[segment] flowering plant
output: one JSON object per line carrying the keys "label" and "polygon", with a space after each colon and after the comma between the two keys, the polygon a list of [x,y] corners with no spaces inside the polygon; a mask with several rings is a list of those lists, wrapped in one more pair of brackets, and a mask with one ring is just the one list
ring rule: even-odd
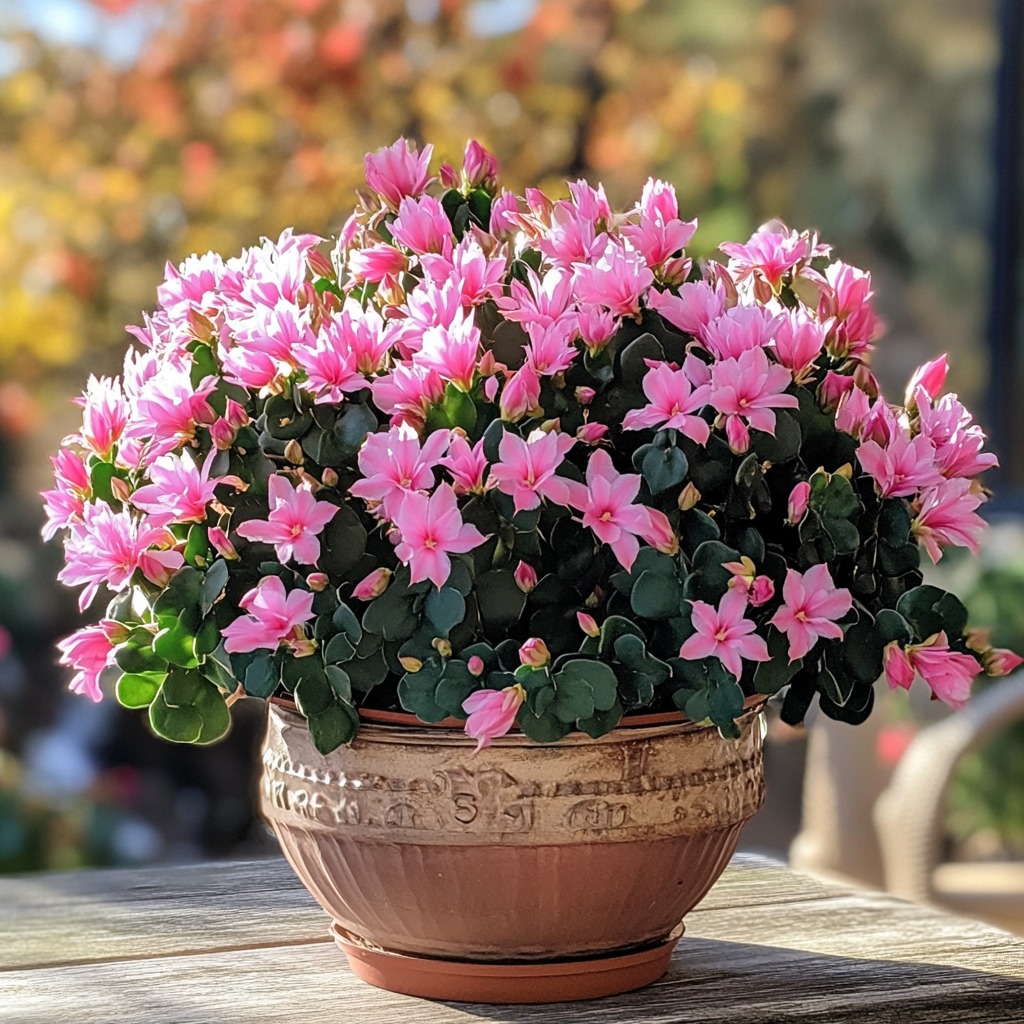
{"label": "flowering plant", "polygon": [[959,599],[921,581],[920,550],[936,561],[949,544],[977,548],[985,491],[975,478],[997,461],[955,394],[942,396],[944,356],[915,373],[901,408],[882,397],[867,360],[879,330],[868,274],[836,260],[815,235],[766,224],[745,244],[722,244],[725,261],[695,264],[684,252],[697,224],[680,218],[672,185],[650,179],[635,209],[615,215],[602,190],[579,180],[558,202],[531,188],[522,198],[497,188],[494,157],[471,141],[461,168],[427,172],[431,153],[400,141],[365,158],[369,193],[333,244],[288,231],[229,260],[210,252],[170,268],[118,379],[91,378],[81,400],[84,424],[55,457],[56,488],[46,493],[47,537],[66,529],[63,582],[81,586],[84,609],[104,585],[115,594],[100,624],[82,629],[60,644],[75,689],[97,700],[108,677],[123,705],[147,709],[153,729],[171,740],[206,743],[224,734],[236,698],[290,696],[323,752],[353,739],[362,707],[405,710],[430,723],[456,716],[482,745],[516,725],[534,741],[556,741],[575,728],[600,736],[632,710],[678,710],[733,737],[747,696],[785,691],[783,718],[799,722],[816,696],[825,715],[856,724],[870,713],[875,680],[906,688],[919,674],[938,698],[959,707],[978,672],[1003,673],[1021,660],[972,640]]}

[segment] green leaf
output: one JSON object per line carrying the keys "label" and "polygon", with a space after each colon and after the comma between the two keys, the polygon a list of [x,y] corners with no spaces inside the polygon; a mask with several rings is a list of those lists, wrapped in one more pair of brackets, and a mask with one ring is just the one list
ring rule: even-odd
{"label": "green leaf", "polygon": [[223,696],[216,686],[199,673],[175,668],[167,677],[149,707],[150,723],[157,734],[174,742],[209,744],[222,737],[229,729],[230,715]]}
{"label": "green leaf", "polygon": [[894,610],[885,608],[879,611],[875,618],[874,627],[884,644],[894,641],[902,643],[908,643],[913,639],[909,625],[902,615]]}
{"label": "green leaf", "polygon": [[328,665],[325,669],[326,677],[336,697],[350,702],[352,698],[352,688],[350,679],[347,672],[335,665]]}
{"label": "green leaf", "polygon": [[243,686],[247,694],[259,698],[269,698],[277,688],[279,680],[279,675],[275,665],[273,655],[268,651],[253,652],[254,656],[245,669],[242,679]]}
{"label": "green leaf", "polygon": [[180,619],[172,619],[165,617],[161,619],[161,624],[167,623],[154,637],[153,647],[158,656],[174,665],[186,668],[198,667],[199,662],[194,652],[194,636]]}
{"label": "green leaf", "polygon": [[434,694],[435,703],[446,710],[448,714],[457,717],[465,717],[462,705],[472,692],[479,688],[480,681],[470,673],[466,662],[458,659],[449,659],[445,666]]}
{"label": "green leaf", "polygon": [[643,380],[649,370],[646,360],[664,361],[665,357],[664,349],[656,337],[649,333],[644,333],[635,338],[623,347],[620,356],[620,371],[623,384],[638,391],[641,389]]}
{"label": "green leaf", "polygon": [[753,684],[756,692],[770,695],[779,692],[796,674],[802,667],[802,658],[790,663],[789,658],[789,643],[785,634],[773,627],[769,627],[767,638],[768,651],[771,656],[770,660],[758,663],[753,678]]}
{"label": "green leaf", "polygon": [[116,468],[113,463],[98,461],[92,464],[89,471],[91,488],[94,496],[109,504],[116,502],[111,486],[112,479],[118,475]]}
{"label": "green leaf", "polygon": [[172,742],[185,743],[198,743],[203,727],[202,718],[196,710],[188,706],[182,707],[172,707],[166,704],[159,692],[149,707],[149,719],[154,732],[161,737]]}
{"label": "green leaf", "polygon": [[618,725],[623,715],[624,709],[617,701],[611,708],[605,711],[599,711],[589,718],[579,720],[576,724],[581,731],[594,738],[605,735]]}
{"label": "green leaf", "polygon": [[366,549],[367,533],[357,513],[347,505],[343,505],[321,533],[321,552],[320,565],[323,571],[335,581],[341,580],[354,568],[359,564]]}
{"label": "green leaf", "polygon": [[387,676],[388,670],[383,651],[379,649],[368,656],[355,659],[346,663],[345,670],[354,689],[364,693],[369,692],[373,687],[382,683]]}
{"label": "green leaf", "polygon": [[399,681],[398,690],[399,701],[403,709],[414,714],[424,722],[437,723],[448,717],[448,711],[435,702],[435,692],[441,677],[441,666],[436,662],[426,662],[418,672],[406,672]]}
{"label": "green leaf", "polygon": [[165,672],[167,665],[166,660],[158,656],[152,649],[152,634],[144,633],[138,637],[139,642],[148,637],[149,644],[136,646],[136,636],[131,637],[129,641],[116,647],[114,651],[114,661],[123,672],[131,674],[140,674],[154,672]]}
{"label": "green leaf", "polygon": [[617,615],[609,615],[602,624],[599,642],[599,654],[603,657],[608,657],[613,653],[615,643],[622,635],[633,635],[639,637],[642,641],[646,641],[646,637],[642,629],[636,624],[627,618]]}
{"label": "green leaf", "polygon": [[851,626],[846,632],[844,639],[838,649],[830,647],[830,653],[837,653],[841,656],[842,668],[853,681],[870,685],[874,683],[882,673],[884,641],[880,635],[877,625],[866,618]]}
{"label": "green leaf", "polygon": [[860,542],[859,532],[855,524],[846,519],[829,518],[823,520],[823,526],[834,546],[837,555],[846,555],[855,553],[858,549]]}
{"label": "green leaf", "polygon": [[120,704],[127,708],[136,709],[149,706],[155,697],[165,677],[163,673],[154,672],[138,674],[124,674],[118,681],[116,687],[116,697]]}
{"label": "green leaf", "polygon": [[614,652],[619,661],[631,668],[639,668],[647,659],[646,647],[642,639],[632,634],[628,634],[618,637],[614,644]]}
{"label": "green leaf", "polygon": [[618,683],[613,669],[606,663],[590,659],[574,659],[564,663],[554,677],[555,685],[559,690],[570,681],[585,682],[591,692],[594,707],[601,711],[609,710],[613,706],[617,696]]}
{"label": "green leaf", "polygon": [[477,599],[481,617],[488,626],[499,629],[511,627],[518,622],[526,602],[526,596],[516,583],[513,571],[504,569],[480,574],[477,578]]}
{"label": "green leaf", "polygon": [[923,640],[943,630],[950,640],[956,640],[962,635],[967,623],[967,611],[963,604],[952,594],[930,585],[921,585],[905,592],[897,602],[896,609],[911,626],[919,640]]}
{"label": "green leaf", "polygon": [[370,408],[358,402],[346,404],[333,429],[336,440],[341,448],[344,460],[351,460],[356,456],[367,435],[377,429],[377,417]]}
{"label": "green leaf", "polygon": [[325,661],[332,664],[346,663],[355,656],[355,648],[348,637],[344,633],[339,633],[330,640],[324,650],[323,655]]}
{"label": "green leaf", "polygon": [[289,664],[300,673],[294,687],[294,698],[299,711],[302,715],[308,718],[326,709],[334,702],[335,696],[324,668],[317,659],[312,657],[301,659],[292,659]]}
{"label": "green leaf", "polygon": [[534,742],[545,743],[551,743],[559,741],[571,731],[572,724],[560,721],[550,710],[541,716],[534,715],[524,706],[520,711],[517,718],[517,723],[525,735]]}
{"label": "green leaf", "polygon": [[426,597],[424,604],[424,613],[439,637],[446,637],[452,629],[464,620],[466,612],[466,603],[462,593],[447,585],[439,589],[433,587]]}
{"label": "green leaf", "polygon": [[855,680],[852,675],[841,671],[834,672],[826,665],[821,665],[818,676],[818,684],[823,694],[835,705],[841,707],[846,704],[853,692],[855,685]]}
{"label": "green leaf", "polygon": [[640,470],[652,494],[657,495],[681,484],[685,480],[689,465],[686,456],[682,450],[674,447],[662,448],[654,445],[644,446],[646,450],[641,461]]}
{"label": "green leaf", "polygon": [[223,592],[229,576],[229,568],[227,562],[223,559],[218,559],[211,564],[204,575],[200,589],[199,601],[200,611],[203,616],[207,615]]}
{"label": "green leaf", "polygon": [[799,454],[802,442],[802,434],[799,424],[795,418],[784,410],[776,411],[776,423],[774,436],[765,432],[755,430],[751,430],[751,447],[760,460],[778,464],[790,461]]}
{"label": "green leaf", "polygon": [[738,738],[739,733],[733,721],[743,713],[744,697],[743,692],[737,681],[730,680],[716,686],[711,692],[708,700],[709,716],[726,738]]}
{"label": "green leaf", "polygon": [[652,619],[666,619],[678,614],[681,595],[681,587],[677,579],[657,574],[647,569],[640,576],[632,590],[630,597],[631,608],[638,617]]}
{"label": "green leaf", "polygon": [[329,754],[340,746],[351,742],[358,730],[358,716],[354,708],[343,702],[336,702],[308,719],[308,727],[316,749],[323,754]]}

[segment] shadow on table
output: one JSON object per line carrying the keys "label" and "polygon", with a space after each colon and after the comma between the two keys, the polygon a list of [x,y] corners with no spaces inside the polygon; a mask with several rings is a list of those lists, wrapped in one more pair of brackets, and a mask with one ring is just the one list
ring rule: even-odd
{"label": "shadow on table", "polygon": [[[720,1020],[735,1024],[783,1024],[788,1021],[858,1024],[905,1022],[915,1024],[1020,1024],[1024,1019],[1024,981],[983,970],[985,949],[964,950],[979,966],[974,969],[937,964],[858,958],[852,948],[850,957],[826,955],[765,945],[695,938],[684,941],[674,956],[667,975],[649,987],[614,997],[578,1003],[525,1005],[516,1007],[450,1003],[467,1015],[487,1020],[548,1024],[564,1021],[576,1024],[619,1024],[630,1020],[650,1024],[684,1024]],[[829,927],[825,913],[821,928]]]}

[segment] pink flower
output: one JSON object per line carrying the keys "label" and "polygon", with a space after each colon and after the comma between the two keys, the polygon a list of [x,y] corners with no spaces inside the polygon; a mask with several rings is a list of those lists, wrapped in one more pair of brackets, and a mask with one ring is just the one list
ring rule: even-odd
{"label": "pink flower", "polygon": [[641,483],[639,474],[620,474],[615,470],[610,456],[602,449],[596,449],[588,460],[585,485],[569,480],[569,503],[583,512],[582,524],[591,529],[600,541],[609,545],[621,565],[627,570],[631,568],[639,549],[638,537],[645,537],[652,532],[652,523],[647,506],[633,504]]}
{"label": "pink flower", "polygon": [[914,372],[906,389],[905,398],[905,404],[909,409],[915,401],[919,388],[923,388],[930,398],[936,398],[944,385],[948,370],[948,362],[946,353],[922,365]]}
{"label": "pink flower", "polygon": [[828,322],[823,323],[811,319],[804,314],[787,311],[778,318],[775,330],[773,352],[778,362],[790,370],[797,379],[801,378],[811,369],[822,352],[827,334],[831,326]]}
{"label": "pink flower", "polygon": [[348,253],[347,267],[355,280],[379,283],[387,277],[401,274],[409,267],[409,259],[402,251],[386,243],[381,242],[359,249],[353,249]]}
{"label": "pink flower", "polygon": [[696,632],[683,643],[679,657],[689,660],[701,660],[708,657],[716,657],[727,670],[739,679],[743,673],[742,659],[759,662],[771,660],[765,640],[755,634],[756,624],[743,616],[747,605],[747,595],[739,588],[729,588],[721,600],[718,609],[703,601],[692,601],[692,620]]}
{"label": "pink flower", "polygon": [[788,569],[783,589],[784,602],[769,622],[786,634],[789,641],[789,661],[796,661],[808,653],[820,637],[831,639],[841,639],[844,631],[836,622],[852,609],[852,596],[848,588],[836,588],[827,565],[819,563],[802,574],[792,568]]}
{"label": "pink flower", "polygon": [[637,251],[641,253],[649,266],[658,267],[687,245],[697,228],[697,221],[682,222],[678,216],[678,207],[674,186],[663,181],[649,178],[644,188],[638,208],[640,215],[640,224],[627,224],[622,227],[622,234]]}
{"label": "pink flower", "polygon": [[470,391],[476,372],[480,354],[480,330],[475,326],[472,313],[467,314],[461,311],[449,326],[438,325],[427,328],[423,333],[421,347],[414,357],[414,363],[438,374],[442,379],[450,381],[464,392]]}
{"label": "pink flower", "polygon": [[970,695],[971,682],[983,669],[975,657],[950,650],[945,631],[933,635],[920,644],[908,645],[902,650],[894,642],[886,646],[883,661],[890,688],[909,688],[916,672],[920,675],[933,691],[933,697],[941,700],[955,709],[962,708]]}
{"label": "pink flower", "polygon": [[966,547],[977,555],[981,535],[985,528],[985,522],[976,511],[984,499],[980,492],[976,493],[971,481],[960,478],[943,481],[935,487],[924,490],[916,503],[917,515],[912,524],[914,534],[925,548],[934,563],[938,562],[943,548],[953,545]]}
{"label": "pink flower", "polygon": [[488,464],[484,450],[484,443],[482,439],[471,447],[464,436],[457,432],[453,432],[447,457],[438,460],[438,465],[445,467],[451,473],[455,494],[482,493],[488,488],[489,483],[485,484],[484,479]]}
{"label": "pink flower", "polygon": [[726,303],[724,292],[705,281],[687,282],[680,286],[678,296],[666,291],[650,290],[647,295],[648,306],[677,328],[696,337],[701,337],[707,325],[725,313]]}
{"label": "pink flower", "polygon": [[106,628],[101,624],[80,629],[57,644],[58,648],[62,653],[60,664],[71,667],[76,672],[68,687],[75,693],[84,694],[97,703],[103,698],[99,683],[101,674],[106,667],[113,662],[113,646]]}
{"label": "pink flower", "polygon": [[472,525],[463,523],[454,491],[448,484],[442,483],[430,497],[414,492],[406,495],[399,508],[394,520],[401,537],[395,553],[399,560],[410,567],[412,584],[429,579],[440,589],[448,578],[451,568],[449,554],[468,552],[487,539]]}
{"label": "pink flower", "polygon": [[398,216],[391,225],[392,235],[398,243],[417,254],[440,253],[450,249],[452,244],[452,226],[439,201],[431,196],[423,196],[419,199],[403,198],[400,204]]}
{"label": "pink flower", "polygon": [[870,274],[838,261],[825,268],[825,284],[821,289],[817,313],[820,321],[834,319],[828,346],[831,352],[838,357],[861,357],[869,350],[871,342],[881,333],[882,326],[875,313],[870,302],[872,295]]}
{"label": "pink flower", "polygon": [[307,378],[303,386],[314,398],[316,404],[326,403],[337,404],[344,401],[344,394],[359,391],[370,383],[357,369],[354,356],[339,328],[338,321],[333,321],[324,325],[314,343],[295,346],[294,355],[301,368],[305,370]]}
{"label": "pink flower", "polygon": [[522,592],[529,594],[537,587],[538,579],[537,574],[533,567],[524,561],[520,560],[514,572],[514,578],[517,585]]}
{"label": "pink flower", "polygon": [[449,281],[453,282],[463,308],[477,305],[502,292],[507,263],[506,257],[500,253],[488,258],[476,237],[468,233],[449,256],[431,253],[421,256],[420,262],[426,274],[436,283],[442,285]]}
{"label": "pink flower", "polygon": [[499,404],[502,421],[515,422],[537,409],[540,396],[540,377],[530,364],[526,363],[508,379],[502,389]]}
{"label": "pink flower", "polygon": [[619,321],[614,315],[598,306],[584,306],[579,309],[577,316],[577,322],[580,336],[591,355],[596,355],[605,347],[615,334],[618,329]]}
{"label": "pink flower", "polygon": [[236,619],[221,631],[225,641],[225,650],[229,653],[244,653],[259,649],[276,650],[282,642],[291,642],[297,645],[305,643],[302,625],[313,618],[313,593],[297,590],[286,593],[283,581],[278,576],[267,576],[260,580],[258,585],[243,596],[239,604],[247,614]]}
{"label": "pink flower", "polygon": [[923,433],[912,438],[906,433],[900,430],[884,448],[874,440],[865,441],[857,448],[857,456],[861,466],[875,481],[880,494],[884,497],[911,496],[924,489],[937,486],[943,479],[935,464],[936,453],[931,441]]}
{"label": "pink flower", "polygon": [[599,258],[591,262],[575,263],[575,297],[581,305],[600,305],[617,315],[633,315],[639,311],[640,297],[649,289],[654,279],[654,275],[640,254],[616,242],[609,242]]}
{"label": "pink flower", "polygon": [[466,183],[469,187],[476,188],[483,186],[493,186],[499,170],[497,158],[480,144],[476,139],[468,141],[465,147],[463,161],[463,175]]}
{"label": "pink flower", "polygon": [[578,428],[575,435],[577,439],[583,443],[590,445],[595,445],[603,442],[606,438],[609,428],[607,424],[591,421],[583,424]]}
{"label": "pink flower", "polygon": [[247,539],[274,545],[279,562],[285,563],[293,559],[303,565],[314,565],[320,556],[320,543],[317,537],[338,512],[338,506],[316,500],[308,483],[301,483],[297,489],[284,474],[271,475],[268,485],[270,511],[266,521],[251,520],[238,525],[237,534]]}
{"label": "pink flower", "polygon": [[747,426],[774,435],[776,420],[774,408],[797,408],[799,403],[795,395],[784,394],[792,379],[790,372],[784,367],[770,363],[762,347],[742,352],[738,357],[724,360],[713,365],[711,369],[711,393],[709,402],[721,415],[731,447],[738,452],[746,450],[743,440],[749,445],[749,437],[746,433]]}
{"label": "pink flower", "polygon": [[375,599],[383,594],[386,590],[393,574],[389,568],[378,568],[370,573],[355,586],[352,593],[352,597],[357,600],[368,601]]}
{"label": "pink flower", "polygon": [[128,422],[129,407],[118,381],[110,378],[90,376],[83,396],[74,401],[83,408],[83,424],[78,439],[93,452],[105,459],[109,457],[113,448],[121,437]]}
{"label": "pink flower", "polygon": [[223,482],[242,482],[235,478],[209,478],[213,458],[218,454],[216,449],[211,449],[200,467],[191,454],[169,454],[157,458],[147,471],[151,483],[135,490],[131,495],[132,504],[153,516],[153,522],[177,523],[202,522],[207,518],[208,505],[214,500],[216,486]]}
{"label": "pink flower", "polygon": [[42,537],[48,541],[61,529],[82,516],[86,498],[91,494],[91,483],[88,471],[82,459],[68,448],[62,448],[55,457],[51,458],[55,477],[55,489],[42,492],[47,519],[42,529]]}
{"label": "pink flower", "polygon": [[571,307],[573,299],[573,277],[567,270],[554,266],[542,278],[531,268],[527,268],[527,285],[513,278],[509,285],[509,295],[495,300],[505,319],[526,325],[533,323],[542,326],[548,326],[571,316]]}
{"label": "pink flower", "polygon": [[165,586],[184,560],[180,552],[168,549],[176,540],[164,524],[151,522],[148,517],[136,518],[130,511],[114,512],[107,504],[86,505],[81,521],[71,522],[69,535],[65,542],[66,565],[57,576],[60,581],[70,586],[87,584],[78,602],[82,611],[90,604],[102,583],[117,593],[127,587],[137,569],[159,588]]}
{"label": "pink flower", "polygon": [[720,316],[708,323],[699,336],[704,347],[713,354],[716,360],[736,358],[748,350],[766,347],[773,338],[782,318],[775,316],[768,310],[759,306],[735,306],[724,311]]}
{"label": "pink flower", "polygon": [[543,498],[565,506],[569,499],[569,481],[555,474],[576,441],[571,435],[555,430],[549,433],[534,431],[526,441],[507,431],[503,435],[499,444],[499,461],[491,467],[490,476],[499,490],[513,497],[515,512],[537,508]]}
{"label": "pink flower", "polygon": [[517,683],[502,690],[483,689],[473,692],[463,703],[462,708],[468,715],[465,725],[466,735],[478,740],[477,751],[487,747],[494,739],[507,733],[514,723],[519,709],[525,699],[525,691],[521,685]]}
{"label": "pink flower", "polygon": [[981,655],[985,672],[991,677],[1000,677],[1008,675],[1024,664],[1024,659],[1008,649],[997,648],[991,647]]}
{"label": "pink flower", "polygon": [[929,439],[935,448],[935,461],[940,473],[946,478],[973,477],[999,464],[996,455],[982,451],[985,439],[984,433],[954,394],[945,395],[933,404],[924,389],[918,389],[917,404],[921,433]]}
{"label": "pink flower", "polygon": [[519,197],[507,190],[503,190],[499,196],[495,198],[492,204],[489,228],[490,234],[498,238],[514,233],[519,230],[519,219],[520,206]]}
{"label": "pink flower", "polygon": [[384,517],[393,520],[406,495],[414,491],[433,489],[434,483],[434,467],[449,446],[450,433],[445,430],[437,430],[429,435],[421,448],[419,438],[402,428],[392,428],[388,433],[372,433],[368,435],[358,455],[358,466],[364,478],[353,483],[349,489],[351,494],[369,501],[381,502]]}
{"label": "pink flower", "polygon": [[788,499],[787,516],[787,522],[792,525],[798,524],[802,519],[808,507],[811,493],[810,483],[806,481],[801,481],[794,486]]}
{"label": "pink flower", "polygon": [[520,647],[519,654],[521,665],[532,668],[542,668],[551,662],[551,654],[543,639],[534,637],[527,640]]}
{"label": "pink flower", "polygon": [[667,516],[661,510],[647,507],[648,525],[641,531],[640,536],[658,551],[675,556],[679,550],[679,540]]}
{"label": "pink flower", "polygon": [[446,385],[437,371],[420,365],[398,363],[391,373],[372,380],[371,387],[373,400],[378,409],[391,417],[390,421],[393,428],[404,426],[418,431],[424,424],[430,407],[442,398]]}
{"label": "pink flower", "polygon": [[535,322],[527,324],[527,332],[530,338],[527,353],[527,361],[539,376],[552,376],[569,368],[577,357],[578,351],[572,341],[577,327],[572,318],[564,318],[544,326]]}
{"label": "pink flower", "polygon": [[[761,301],[766,301],[771,295],[779,292],[784,276],[803,261],[827,252],[827,248],[817,244],[814,238],[788,229],[777,220],[761,226],[745,244],[724,243],[718,247],[730,258],[728,268],[738,284],[750,278],[754,283],[755,293]],[[767,289],[759,289],[758,284],[767,285]]]}
{"label": "pink flower", "polygon": [[312,330],[308,309],[301,309],[295,304],[283,299],[272,306],[258,305],[253,311],[243,330],[239,330],[236,343],[229,348],[221,344],[222,366],[226,380],[244,387],[260,390],[273,387],[280,381],[290,376],[295,367],[293,353],[298,347],[315,345],[315,336]]}
{"label": "pink flower", "polygon": [[[836,411],[836,428],[855,437],[860,437],[865,423],[871,416],[871,402],[869,396],[859,388],[853,386],[840,398]],[[881,406],[887,408],[883,400]]]}
{"label": "pink flower", "polygon": [[693,388],[684,369],[675,369],[667,362],[647,361],[649,368],[643,379],[643,390],[650,404],[642,409],[628,411],[623,421],[623,429],[632,430],[650,427],[660,429],[677,429],[700,445],[706,444],[710,435],[710,426],[695,413],[706,405],[711,391],[710,385],[703,385]]}
{"label": "pink flower", "polygon": [[367,183],[391,208],[397,209],[403,198],[418,195],[424,191],[429,182],[428,167],[433,147],[428,144],[421,154],[402,137],[393,144],[366,155],[364,159],[364,166]]}

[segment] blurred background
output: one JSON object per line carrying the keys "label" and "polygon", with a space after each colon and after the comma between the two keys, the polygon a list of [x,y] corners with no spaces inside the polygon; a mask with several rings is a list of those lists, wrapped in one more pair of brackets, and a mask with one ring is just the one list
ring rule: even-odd
{"label": "blurred background", "polygon": [[[0,872],[244,855],[268,848],[250,810],[258,710],[244,708],[228,741],[208,750],[180,749],[152,740],[138,715],[69,696],[53,643],[79,624],[73,595],[56,587],[60,548],[41,546],[38,491],[49,485],[49,456],[76,424],[75,396],[89,372],[117,373],[128,338],[123,328],[153,306],[164,263],[213,248],[229,255],[288,226],[329,236],[353,205],[364,152],[410,135],[457,163],[467,137],[477,137],[498,155],[506,185],[563,193],[566,176],[602,180],[614,206],[634,203],[649,174],[675,182],[683,216],[701,218],[692,250],[708,254],[723,239],[743,240],[769,216],[819,230],[846,261],[870,269],[889,332],[878,353],[878,371],[895,395],[914,366],[940,352],[951,353],[953,390],[980,413],[1003,459],[995,546],[982,564],[952,564],[978,623],[993,625],[998,643],[1024,649],[1024,541],[1013,516],[1024,475],[1024,412],[1014,398],[1019,371],[1021,11],[1010,0],[244,0],[0,0]],[[1017,726],[960,763],[943,827],[949,858],[1003,859],[1024,856],[1024,730]],[[751,825],[746,844],[785,856],[800,825],[806,735],[772,723],[768,776],[774,810]],[[860,815],[869,831],[871,803],[933,710],[884,699],[860,755],[862,798],[808,813]],[[873,861],[861,876],[879,881]]]}

